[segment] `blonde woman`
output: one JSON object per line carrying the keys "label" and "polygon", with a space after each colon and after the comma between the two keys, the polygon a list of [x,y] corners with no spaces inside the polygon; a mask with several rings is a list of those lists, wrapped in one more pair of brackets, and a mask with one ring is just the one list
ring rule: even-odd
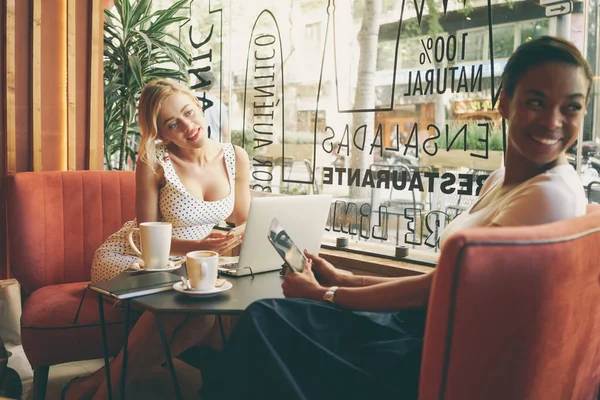
{"label": "blonde woman", "polygon": [[[156,79],[144,86],[139,102],[138,117],[142,135],[136,172],[136,219],[127,223],[96,251],[92,267],[92,282],[111,279],[132,265],[138,257],[132,252],[127,241],[127,232],[142,222],[160,221],[173,223],[171,255],[178,256],[194,250],[211,250],[223,252],[238,245],[241,240],[240,236],[211,233],[213,226],[224,219],[239,225],[246,221],[250,202],[249,183],[249,158],[243,149],[228,143],[221,144],[208,138],[207,126],[200,103],[186,86],[169,79]],[[162,363],[164,359],[159,335],[153,315],[145,311],[140,317],[130,333],[128,359],[128,381],[136,378],[150,366]],[[178,355],[190,347],[205,342],[215,320],[213,316],[166,315],[161,317],[173,356]],[[76,378],[63,388],[63,399],[108,398],[104,367],[88,378]],[[110,363],[113,392],[119,389],[122,353]]]}

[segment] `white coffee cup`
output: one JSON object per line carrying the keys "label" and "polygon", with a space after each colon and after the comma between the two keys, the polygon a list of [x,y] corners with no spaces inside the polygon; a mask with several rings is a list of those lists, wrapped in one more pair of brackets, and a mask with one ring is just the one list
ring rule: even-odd
{"label": "white coffee cup", "polygon": [[193,289],[203,291],[213,289],[216,285],[218,274],[219,255],[217,252],[205,250],[187,252],[187,270],[188,278]]}
{"label": "white coffee cup", "polygon": [[[127,236],[129,244],[133,250],[143,261],[143,269],[161,269],[168,266],[170,252],[172,229],[172,224],[167,222],[144,222],[139,224],[139,228],[133,228],[129,230]],[[141,250],[137,248],[133,240],[133,233],[139,232],[140,236]]]}

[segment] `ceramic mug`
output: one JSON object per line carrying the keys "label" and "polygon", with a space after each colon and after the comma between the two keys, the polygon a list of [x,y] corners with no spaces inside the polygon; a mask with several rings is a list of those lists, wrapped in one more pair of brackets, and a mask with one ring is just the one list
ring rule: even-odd
{"label": "ceramic mug", "polygon": [[[127,236],[129,244],[133,250],[142,260],[144,269],[162,269],[168,266],[170,252],[172,229],[172,224],[167,222],[144,222],[139,224],[139,228],[133,228],[128,231]],[[137,248],[133,240],[133,234],[138,231],[140,236],[141,249]]]}
{"label": "ceramic mug", "polygon": [[218,275],[219,255],[217,252],[204,250],[188,252],[187,255],[187,270],[188,278],[193,289],[203,291],[213,289],[216,285]]}

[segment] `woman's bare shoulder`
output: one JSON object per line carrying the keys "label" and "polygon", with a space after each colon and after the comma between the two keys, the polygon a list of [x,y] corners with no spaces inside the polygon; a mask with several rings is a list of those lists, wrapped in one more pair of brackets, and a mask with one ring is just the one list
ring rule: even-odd
{"label": "woman's bare shoulder", "polygon": [[144,160],[138,160],[135,171],[136,173],[136,180],[138,184],[149,184],[149,183],[161,186],[164,184],[165,180],[164,170],[161,164],[155,161],[153,165],[154,169]]}
{"label": "woman's bare shoulder", "polygon": [[247,153],[242,147],[235,145],[233,145],[236,158],[236,166],[237,168],[241,167],[245,167],[245,168],[249,167],[250,162],[249,161],[249,157]]}

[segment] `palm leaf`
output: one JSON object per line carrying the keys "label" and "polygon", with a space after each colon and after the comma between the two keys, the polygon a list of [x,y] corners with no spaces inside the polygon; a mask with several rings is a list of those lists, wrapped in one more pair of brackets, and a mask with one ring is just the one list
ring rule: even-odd
{"label": "palm leaf", "polygon": [[130,19],[131,28],[138,26],[144,15],[148,15],[151,5],[151,0],[138,0],[133,8],[129,19]]}
{"label": "palm leaf", "polygon": [[151,12],[151,0],[115,0],[115,8],[113,12],[105,10],[104,37],[104,88],[105,164],[108,169],[122,168],[130,161],[135,165],[140,134],[136,119],[137,103],[143,85],[153,78],[170,78],[186,82],[188,68],[190,63],[190,56],[176,37],[167,33],[167,28],[189,19],[176,13],[186,7],[190,0],[181,0],[174,2],[168,9]]}
{"label": "palm leaf", "polygon": [[149,53],[151,53],[153,48],[153,44],[151,39],[142,31],[137,31],[139,32],[135,32],[134,35],[138,35],[143,40],[146,45],[147,49],[145,50]]}
{"label": "palm leaf", "polygon": [[133,55],[128,58],[129,63],[129,67],[132,73],[131,75],[135,81],[138,87],[142,89],[144,80],[142,70],[139,57],[135,55]]}

